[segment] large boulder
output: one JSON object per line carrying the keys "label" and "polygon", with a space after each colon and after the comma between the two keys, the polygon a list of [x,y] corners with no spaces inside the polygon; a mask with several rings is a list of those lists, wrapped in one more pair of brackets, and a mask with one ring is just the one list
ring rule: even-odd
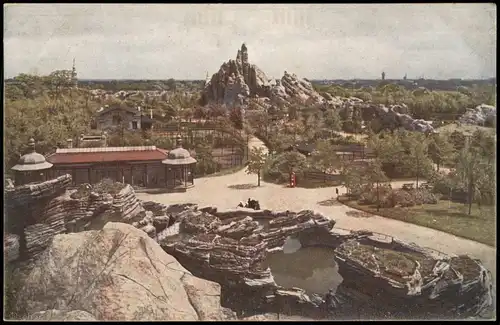
{"label": "large boulder", "polygon": [[68,311],[54,310],[43,311],[37,312],[29,316],[24,320],[33,321],[96,321],[96,318],[91,314],[85,311],[77,310]]}
{"label": "large boulder", "polygon": [[46,251],[39,256],[32,268],[23,280],[17,299],[17,315],[30,314],[52,309],[63,310],[86,310],[98,320],[222,320],[232,317],[231,313],[221,308],[219,303],[220,287],[215,283],[195,278],[178,263],[176,259],[166,253],[146,233],[127,224],[110,222],[101,230],[59,235],[55,236]]}
{"label": "large boulder", "polygon": [[491,105],[481,104],[474,108],[471,108],[466,111],[465,114],[460,117],[459,121],[464,124],[476,125],[489,126],[494,126],[496,119],[496,107]]}

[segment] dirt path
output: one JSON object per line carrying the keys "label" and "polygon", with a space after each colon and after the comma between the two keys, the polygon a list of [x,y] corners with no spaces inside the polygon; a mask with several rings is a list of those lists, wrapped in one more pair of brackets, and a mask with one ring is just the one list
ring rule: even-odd
{"label": "dirt path", "polygon": [[[216,177],[203,178],[195,180],[195,187],[184,193],[154,194],[137,194],[140,199],[170,204],[191,202],[204,206],[216,206],[221,210],[235,208],[240,201],[245,201],[249,198],[259,200],[261,207],[265,209],[298,211],[305,209],[315,210],[337,221],[336,227],[359,230],[364,229],[387,234],[423,246],[428,247],[451,254],[466,254],[480,259],[492,273],[496,274],[496,249],[489,246],[432,229],[378,216],[362,218],[352,216],[352,211],[358,211],[343,205],[337,204],[329,206],[319,205],[320,202],[331,199],[335,192],[333,188],[306,189],[302,188],[289,188],[279,185],[262,182],[261,187],[256,187],[257,181],[257,175],[247,175],[244,169],[233,174]],[[262,142],[254,137],[249,140],[249,147],[265,146]],[[395,182],[394,186],[399,186],[410,181]],[[339,188],[341,194],[346,190]]]}

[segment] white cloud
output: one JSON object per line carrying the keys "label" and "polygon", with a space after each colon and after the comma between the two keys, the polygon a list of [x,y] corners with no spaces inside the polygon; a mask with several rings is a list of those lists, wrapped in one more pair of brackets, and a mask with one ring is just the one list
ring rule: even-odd
{"label": "white cloud", "polygon": [[424,75],[428,78],[475,78],[492,76],[496,70],[496,6],[489,4],[447,4],[363,5],[359,4],[243,5],[119,4],[100,5],[82,4],[20,4],[4,6],[4,56],[6,77],[35,69],[43,74],[58,69],[69,68],[75,56],[80,78],[154,78],[203,79],[206,72],[215,73],[223,61],[234,57],[242,42],[248,43],[250,61],[256,64],[270,76],[278,77],[286,70],[308,78],[377,78],[383,69],[388,76],[398,78],[407,73],[409,78]]}

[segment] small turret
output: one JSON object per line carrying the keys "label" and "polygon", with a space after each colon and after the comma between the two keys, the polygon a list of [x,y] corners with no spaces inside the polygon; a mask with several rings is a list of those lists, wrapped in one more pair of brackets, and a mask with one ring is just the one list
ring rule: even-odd
{"label": "small turret", "polygon": [[75,58],[73,58],[73,62],[71,76],[71,81],[74,87],[77,87],[78,85],[77,73],[76,71]]}

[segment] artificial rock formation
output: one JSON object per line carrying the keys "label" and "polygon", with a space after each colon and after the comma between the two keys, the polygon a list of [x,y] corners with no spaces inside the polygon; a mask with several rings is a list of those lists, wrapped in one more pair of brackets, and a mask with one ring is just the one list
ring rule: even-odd
{"label": "artificial rock formation", "polygon": [[[248,56],[248,49],[244,43],[237,54],[236,60],[230,60],[222,64],[220,68],[205,85],[202,95],[203,104],[216,103],[230,105],[237,105],[248,104],[248,98],[263,98],[272,99],[277,102],[288,103],[293,100],[304,102],[309,101],[313,103],[321,103],[325,100],[314,90],[312,85],[308,80],[299,78],[294,74],[290,74],[285,71],[284,76],[278,80],[272,80],[267,77],[266,74],[255,65],[249,63]],[[270,103],[264,100],[263,103]]]}
{"label": "artificial rock formation", "polygon": [[91,314],[85,311],[78,310],[64,311],[52,309],[53,310],[40,311],[34,313],[25,319],[29,321],[96,321],[96,318]]}
{"label": "artificial rock formation", "polygon": [[378,120],[383,128],[397,128],[401,127],[411,131],[426,132],[433,132],[431,122],[412,118],[408,113],[408,108],[404,104],[388,106],[378,105],[368,102],[364,102],[360,99],[352,97],[348,98],[334,97],[327,93],[319,94],[314,88],[311,82],[292,73],[285,72],[281,79],[272,80],[267,77],[264,72],[254,65],[249,63],[247,47],[243,44],[237,55],[236,59],[223,63],[218,72],[214,74],[206,83],[202,93],[202,101],[204,105],[212,103],[223,104],[230,106],[236,106],[249,107],[251,99],[255,109],[264,109],[276,104],[285,107],[298,103],[309,105],[320,105],[338,110],[346,116],[352,115],[352,110],[360,110],[364,121],[368,123],[374,119]]}
{"label": "artificial rock formation", "polygon": [[351,231],[334,228],[330,232],[302,233],[298,237],[303,246],[321,246],[335,247],[334,253],[343,281],[337,289],[335,297],[336,302],[328,311],[336,317],[350,317],[355,316],[361,318],[371,317],[384,318],[458,318],[476,315],[492,304],[492,290],[491,275],[478,260],[474,260],[467,256],[452,256],[413,244],[406,243],[390,236],[364,231]]}
{"label": "artificial rock formation", "polygon": [[307,210],[296,213],[287,211],[279,213],[266,210],[260,211],[245,209],[221,212],[209,207],[199,210],[194,206],[179,213],[179,217],[175,217],[179,221],[178,225],[167,229],[158,238],[160,245],[170,254],[176,257],[179,262],[195,275],[221,284],[223,305],[236,310],[258,312],[275,312],[278,304],[288,304],[291,299],[304,306],[300,296],[292,289],[281,288],[275,283],[269,268],[262,266],[267,252],[282,248],[287,238],[307,229],[331,229],[335,222],[320,215]]}
{"label": "artificial rock formation", "polygon": [[222,65],[217,73],[213,75],[211,79],[207,82],[203,91],[202,98],[205,104],[213,102],[228,104],[243,103],[247,98],[256,96],[263,97],[269,97],[270,91],[270,86],[269,81],[265,74],[256,66],[249,63],[247,46],[244,43],[237,54],[236,60],[230,60]]}
{"label": "artificial rock formation", "polygon": [[[98,184],[93,187],[87,184],[81,186],[76,190],[70,191],[66,189],[71,185],[71,175],[64,175],[54,179],[40,183],[21,186],[6,191],[7,219],[7,232],[12,234],[6,238],[12,249],[7,250],[9,256],[19,256],[24,259],[31,259],[43,252],[55,235],[64,233],[95,229],[101,229],[107,221],[118,221],[126,223],[133,223],[146,217],[145,211],[130,185],[116,183],[106,185]],[[17,246],[19,254],[14,253]],[[105,186],[110,186],[109,191]],[[15,244],[17,239],[20,244]]]}
{"label": "artificial rock formation", "polygon": [[[164,231],[158,238],[160,245],[179,260],[181,264],[197,276],[221,283],[223,304],[241,312],[276,312],[294,314],[311,317],[364,318],[420,318],[458,318],[476,315],[492,304],[490,275],[480,262],[465,256],[451,256],[403,242],[386,235],[365,231],[352,231],[333,228],[334,222],[310,211],[276,213],[269,211],[256,211],[244,209],[222,212],[212,207],[200,209],[186,206],[184,211],[178,211],[179,217],[171,216],[180,221]],[[298,238],[302,247],[314,246],[327,247],[333,249],[343,281],[334,295],[319,296],[315,294],[309,295],[299,288],[283,288],[275,284],[271,270],[261,267],[268,252],[281,248],[288,237]]]}
{"label": "artificial rock formation", "polygon": [[337,290],[337,295],[360,312],[368,310],[369,314],[377,313],[379,317],[422,318],[459,318],[474,315],[492,303],[490,274],[479,262],[467,256],[437,256],[430,251],[387,237],[382,239],[371,236],[346,241],[335,250],[336,259],[343,282]]}
{"label": "artificial rock formation", "polygon": [[[137,320],[222,320],[234,318],[232,311],[220,307],[220,287],[215,283],[193,277],[174,258],[163,251],[160,246],[143,232],[127,224],[109,222],[103,229],[55,236],[47,250],[38,258],[27,276],[23,279],[17,300],[18,314],[36,313],[51,309],[62,310],[85,310],[98,320],[120,320],[124,321]],[[56,313],[57,319],[63,316]]]}
{"label": "artificial rock formation", "polygon": [[484,104],[481,104],[474,108],[468,109],[465,114],[460,117],[460,122],[464,124],[476,125],[487,126],[491,126],[495,125],[496,119],[496,107]]}
{"label": "artificial rock formation", "polygon": [[[459,318],[476,315],[490,305],[492,292],[490,275],[480,262],[465,256],[451,256],[403,242],[388,236],[365,231],[352,231],[334,228],[335,222],[311,211],[291,212],[258,211],[246,209],[219,211],[214,207],[199,208],[194,204],[179,204],[168,206],[153,202],[139,202],[130,186],[121,184],[82,186],[76,192],[65,189],[72,181],[68,175],[46,182],[7,190],[7,216],[9,233],[4,241],[4,255],[9,264],[15,266],[18,256],[29,261],[30,268],[20,267],[24,288],[31,288],[18,297],[18,308],[24,309],[24,315],[56,309],[62,312],[58,317],[65,318],[64,313],[81,310],[89,312],[98,320],[167,319],[209,319],[218,320],[230,318],[232,314],[220,305],[236,310],[241,318],[260,313],[278,312],[318,318],[419,318]],[[271,271],[264,263],[268,253],[282,249],[289,237],[299,240],[302,247],[315,246],[332,248],[343,281],[334,293],[324,296],[309,294],[299,288],[283,288],[276,284]],[[163,291],[167,280],[171,292]],[[178,305],[170,303],[173,298],[180,301]],[[79,277],[82,285],[74,282]],[[42,313],[35,317],[48,317]]]}
{"label": "artificial rock formation", "polygon": [[[184,262],[187,268],[194,273],[220,283],[226,281],[246,285],[251,287],[266,286],[274,283],[269,269],[262,269],[261,263],[266,251],[282,247],[288,237],[308,228],[333,228],[334,222],[310,211],[275,213],[270,211],[238,210],[219,213],[212,209],[212,214],[192,207],[180,213],[175,218],[180,221],[176,230],[158,237],[160,245],[168,252]],[[183,240],[178,240],[180,234]]]}

